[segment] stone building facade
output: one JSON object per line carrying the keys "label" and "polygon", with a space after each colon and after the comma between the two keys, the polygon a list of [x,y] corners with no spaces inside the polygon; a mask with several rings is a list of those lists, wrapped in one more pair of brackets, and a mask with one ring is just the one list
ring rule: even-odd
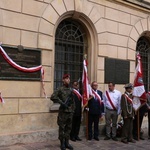
{"label": "stone building facade", "polygon": [[[26,142],[37,141],[41,141],[45,138],[56,138],[57,134],[57,123],[56,125],[57,112],[49,112],[53,104],[49,99],[54,89],[54,77],[56,66],[55,67],[56,32],[60,23],[67,19],[71,22],[72,21],[83,29],[86,36],[86,47],[83,46],[83,50],[88,56],[89,65],[88,70],[89,77],[91,81],[95,80],[99,83],[99,88],[103,91],[107,88],[107,84],[105,81],[105,58],[110,58],[123,61],[128,61],[129,65],[129,82],[133,82],[136,59],[135,55],[138,41],[142,36],[149,41],[150,19],[149,15],[150,11],[145,7],[123,0],[0,0],[0,40],[4,46],[17,47],[19,44],[26,48],[33,49],[37,49],[41,50],[41,63],[45,70],[45,76],[44,78],[45,88],[48,98],[45,98],[42,91],[42,86],[40,81],[32,81],[0,80],[0,90],[5,101],[5,104],[0,104],[0,145],[13,144],[19,142]],[[116,88],[123,92],[124,91],[123,87],[124,83],[120,84],[116,84]]]}

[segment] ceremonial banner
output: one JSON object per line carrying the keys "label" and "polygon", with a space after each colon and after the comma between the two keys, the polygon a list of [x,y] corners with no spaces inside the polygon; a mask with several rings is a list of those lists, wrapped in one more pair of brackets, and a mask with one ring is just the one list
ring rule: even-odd
{"label": "ceremonial banner", "polygon": [[82,97],[78,90],[74,89],[73,88],[73,92],[76,96],[77,94],[78,99],[81,100],[82,100]]}
{"label": "ceremonial banner", "polygon": [[93,90],[92,89],[93,97],[96,98],[97,98],[101,106],[102,102],[101,98],[99,94]]}
{"label": "ceremonial banner", "polygon": [[144,104],[146,101],[146,94],[143,81],[142,65],[140,54],[138,52],[137,57],[137,66],[135,70],[134,86],[133,91],[133,97],[134,95],[133,102],[133,106],[135,110],[138,110],[142,104]]}
{"label": "ceremonial banner", "polygon": [[83,107],[87,106],[90,93],[91,94],[92,94],[91,85],[90,87],[88,78],[87,67],[87,60],[84,59],[83,64],[83,71],[82,78],[83,92],[82,99],[83,97],[82,103],[82,105]]}

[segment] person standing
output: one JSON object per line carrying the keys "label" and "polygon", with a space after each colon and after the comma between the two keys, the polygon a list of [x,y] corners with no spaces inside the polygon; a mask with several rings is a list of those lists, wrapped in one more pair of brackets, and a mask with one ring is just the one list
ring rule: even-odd
{"label": "person standing", "polygon": [[82,97],[79,91],[79,83],[76,81],[74,81],[72,85],[73,87],[73,94],[74,92],[73,96],[74,94],[75,107],[76,105],[75,110],[73,115],[72,128],[70,135],[70,139],[73,141],[77,141],[75,140],[80,141],[82,140],[79,138],[79,133],[81,121],[82,107],[81,109]]}
{"label": "person standing", "polygon": [[[120,113],[120,104],[121,96],[121,92],[115,89],[115,84],[113,82],[109,82],[108,85],[108,89],[110,89],[106,91],[103,96],[103,101],[105,109],[105,113],[106,129],[106,138],[105,136],[104,140],[109,140],[111,137],[112,136],[112,138],[114,141],[118,141],[117,137],[116,139],[116,134],[117,122],[118,116]],[[112,131],[111,130],[111,122],[112,124]],[[112,133],[112,134],[111,136],[111,131]]]}
{"label": "person standing", "polygon": [[60,141],[61,145],[61,147],[60,145],[61,150],[66,150],[66,148],[73,150],[73,147],[69,144],[70,134],[72,126],[72,119],[75,107],[75,104],[73,98],[72,90],[69,86],[70,82],[70,75],[68,74],[64,74],[63,79],[63,86],[59,88],[52,94],[50,99],[55,103],[59,103],[60,104],[58,116],[57,121],[57,123],[59,127],[59,137],[58,137]]}
{"label": "person standing", "polygon": [[124,144],[128,144],[128,142],[136,143],[135,142],[135,140],[133,140],[132,133],[133,126],[134,112],[133,104],[132,100],[133,96],[132,98],[132,92],[133,86],[130,82],[128,85],[127,83],[124,87],[125,89],[125,93],[122,95],[121,100],[121,108],[122,112],[121,114],[123,118],[124,123],[123,125],[122,134],[122,138],[121,142],[126,143]]}
{"label": "person standing", "polygon": [[100,90],[96,90],[98,89],[98,85],[96,81],[93,81],[92,84],[91,83],[93,97],[88,101],[88,106],[89,110],[88,115],[88,140],[92,140],[93,137],[92,126],[94,123],[94,139],[98,141],[99,141],[99,137],[98,139],[99,133],[98,125],[99,123],[99,119],[101,115],[102,111],[102,92]]}
{"label": "person standing", "polygon": [[147,95],[147,102],[148,116],[148,139],[150,139],[150,92],[148,92]]}

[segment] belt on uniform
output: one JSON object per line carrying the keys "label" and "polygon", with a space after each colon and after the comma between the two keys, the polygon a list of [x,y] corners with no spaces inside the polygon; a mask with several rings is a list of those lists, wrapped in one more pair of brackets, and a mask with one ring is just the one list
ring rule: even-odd
{"label": "belt on uniform", "polygon": [[115,111],[117,110],[111,109],[110,109],[106,107],[107,110],[111,111]]}

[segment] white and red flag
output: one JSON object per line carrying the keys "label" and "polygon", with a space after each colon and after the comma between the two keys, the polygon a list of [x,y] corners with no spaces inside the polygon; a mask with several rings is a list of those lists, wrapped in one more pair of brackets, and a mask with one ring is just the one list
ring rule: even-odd
{"label": "white and red flag", "polygon": [[137,57],[137,66],[135,70],[134,86],[133,91],[133,97],[134,95],[133,102],[133,106],[135,110],[138,110],[142,104],[144,104],[146,101],[146,94],[143,81],[143,78],[142,65],[140,54],[138,52]]}
{"label": "white and red flag", "polygon": [[88,64],[86,59],[85,58],[83,62],[83,66],[82,81],[83,88],[82,101],[82,106],[85,107],[87,106],[88,102],[89,96],[92,95],[92,90],[90,85],[89,84],[88,74],[87,70],[87,66]]}

